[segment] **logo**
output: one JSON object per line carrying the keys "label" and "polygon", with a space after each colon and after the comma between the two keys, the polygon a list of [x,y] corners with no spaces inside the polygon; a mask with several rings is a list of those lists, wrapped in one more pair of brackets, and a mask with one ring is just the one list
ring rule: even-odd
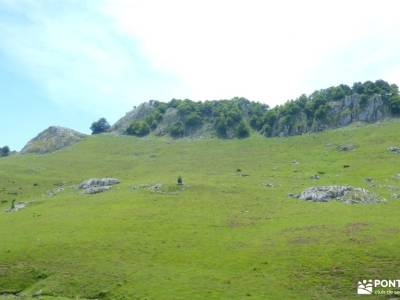
{"label": "logo", "polygon": [[361,280],[363,281],[358,281],[357,288],[357,294],[362,295],[371,295],[373,292],[373,281],[371,280]]}
{"label": "logo", "polygon": [[361,280],[357,282],[357,294],[360,295],[400,295],[400,279],[381,279],[383,280],[378,279]]}

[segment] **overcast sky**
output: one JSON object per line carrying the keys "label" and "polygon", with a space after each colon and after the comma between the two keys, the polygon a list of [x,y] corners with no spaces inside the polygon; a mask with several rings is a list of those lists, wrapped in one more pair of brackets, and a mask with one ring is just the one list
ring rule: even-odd
{"label": "overcast sky", "polygon": [[383,79],[393,83],[400,84],[400,20],[399,16],[400,1],[340,0],[281,0],[277,1],[259,0],[167,0],[0,0],[0,101],[2,113],[0,119],[0,146],[6,144],[18,150],[37,133],[51,125],[62,125],[88,133],[91,121],[104,116],[112,123],[137,104],[152,99],[168,101],[172,98],[189,98],[195,100],[217,99],[241,96],[273,106],[314,90],[342,83],[351,84],[356,81]]}

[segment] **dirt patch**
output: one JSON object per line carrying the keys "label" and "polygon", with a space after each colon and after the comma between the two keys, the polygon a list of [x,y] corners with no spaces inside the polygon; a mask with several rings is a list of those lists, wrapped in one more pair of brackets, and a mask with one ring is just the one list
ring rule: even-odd
{"label": "dirt patch", "polygon": [[360,222],[356,223],[350,223],[345,226],[345,233],[348,235],[358,234],[361,231],[367,228],[370,225],[367,223]]}
{"label": "dirt patch", "polygon": [[296,245],[302,245],[313,244],[317,242],[317,240],[312,238],[306,237],[297,237],[299,238],[295,238],[289,241],[289,244]]}

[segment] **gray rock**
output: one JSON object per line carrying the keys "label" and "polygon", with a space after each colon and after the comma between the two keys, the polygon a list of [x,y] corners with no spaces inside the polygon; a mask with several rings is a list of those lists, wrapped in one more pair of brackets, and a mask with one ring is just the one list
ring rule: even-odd
{"label": "gray rock", "polygon": [[356,146],[353,144],[345,144],[343,145],[339,145],[337,148],[338,151],[343,151],[345,152],[354,150]]}
{"label": "gray rock", "polygon": [[97,178],[93,178],[83,182],[79,185],[79,189],[84,189],[83,193],[86,194],[95,194],[108,191],[111,187],[113,185],[120,183],[119,179],[113,178],[100,178],[102,179]]}
{"label": "gray rock", "polygon": [[100,178],[102,179],[96,178],[92,178],[81,183],[79,186],[80,189],[86,189],[92,187],[96,187],[109,186],[114,185],[120,183],[120,182],[118,179],[114,178]]}
{"label": "gray rock", "polygon": [[89,187],[85,189],[84,190],[83,194],[95,194],[108,191],[111,187],[112,186],[91,186],[93,187]]}
{"label": "gray rock", "polygon": [[372,177],[369,177],[365,178],[365,181],[368,183],[372,183],[373,182],[373,178]]}
{"label": "gray rock", "polygon": [[292,193],[288,193],[288,197],[291,198],[299,198],[300,196],[300,195]]}
{"label": "gray rock", "polygon": [[299,197],[299,199],[304,200],[306,200],[318,202],[325,202],[342,197],[345,193],[352,190],[352,187],[348,186],[321,186],[319,187],[314,187],[308,188],[301,193]]}
{"label": "gray rock", "polygon": [[388,147],[387,150],[392,153],[399,154],[400,154],[400,147],[394,146],[390,146],[392,147]]}
{"label": "gray rock", "polygon": [[374,95],[366,99],[361,99],[361,95],[354,94],[337,101],[327,101],[328,111],[328,117],[326,120],[322,121],[308,117],[303,111],[293,115],[289,126],[284,117],[278,117],[272,126],[271,136],[282,136],[299,135],[310,132],[316,132],[328,129],[343,127],[355,122],[366,122],[370,123],[379,121],[391,117],[389,104],[385,103],[381,95]]}
{"label": "gray rock", "polygon": [[320,176],[318,175],[314,175],[310,177],[310,179],[319,180],[320,178]]}
{"label": "gray rock", "polygon": [[308,188],[302,192],[298,198],[302,200],[317,202],[328,202],[333,200],[337,200],[344,203],[349,204],[368,204],[384,202],[384,200],[379,198],[374,194],[365,189],[361,188],[355,188],[351,186],[320,186],[318,187],[314,187]]}
{"label": "gray rock", "polygon": [[122,118],[115,123],[110,129],[110,133],[111,132],[119,134],[125,134],[127,129],[133,121],[142,120],[144,119],[152,113],[156,108],[156,101],[152,100],[148,102],[143,103],[136,107],[135,107]]}
{"label": "gray rock", "polygon": [[13,208],[6,209],[7,212],[16,212],[21,209],[25,208],[27,204],[26,202],[17,202],[15,203]]}
{"label": "gray rock", "polygon": [[53,152],[64,148],[70,146],[79,142],[86,137],[86,135],[71,129],[56,126],[52,126],[42,132],[37,136],[28,142],[21,151],[21,154],[34,153],[39,154],[43,154]]}

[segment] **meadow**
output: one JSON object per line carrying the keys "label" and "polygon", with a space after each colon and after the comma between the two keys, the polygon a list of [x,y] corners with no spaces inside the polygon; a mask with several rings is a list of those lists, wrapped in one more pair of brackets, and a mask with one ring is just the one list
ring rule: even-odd
{"label": "meadow", "polygon": [[[400,155],[388,152],[387,147],[400,145],[400,121],[390,121],[368,125],[355,125],[340,129],[295,137],[267,138],[254,134],[248,139],[173,139],[150,136],[143,138],[105,134],[93,136],[71,147],[46,155],[17,155],[0,159],[0,295],[0,299],[103,299],[136,300],[287,299],[357,299],[356,286],[358,280],[398,278],[400,266],[400,202],[391,196],[400,191],[400,179],[395,178],[400,171]],[[368,205],[348,205],[334,201],[327,203],[314,203],[288,197],[288,193],[299,193],[308,186],[345,184],[368,189],[386,199],[387,203]],[[93,177],[115,177],[122,181],[108,192],[92,195],[84,195],[77,188],[80,182]],[[6,212],[14,199],[28,203],[26,207],[16,212]],[[357,145],[353,151],[338,151],[336,146],[349,143]],[[162,184],[161,190],[154,191],[140,186]],[[184,187],[177,187],[176,180],[181,174]],[[385,299],[384,296],[368,296],[368,299]],[[314,174],[320,174],[320,180],[310,179]],[[373,184],[367,182],[366,177],[371,177]]]}

